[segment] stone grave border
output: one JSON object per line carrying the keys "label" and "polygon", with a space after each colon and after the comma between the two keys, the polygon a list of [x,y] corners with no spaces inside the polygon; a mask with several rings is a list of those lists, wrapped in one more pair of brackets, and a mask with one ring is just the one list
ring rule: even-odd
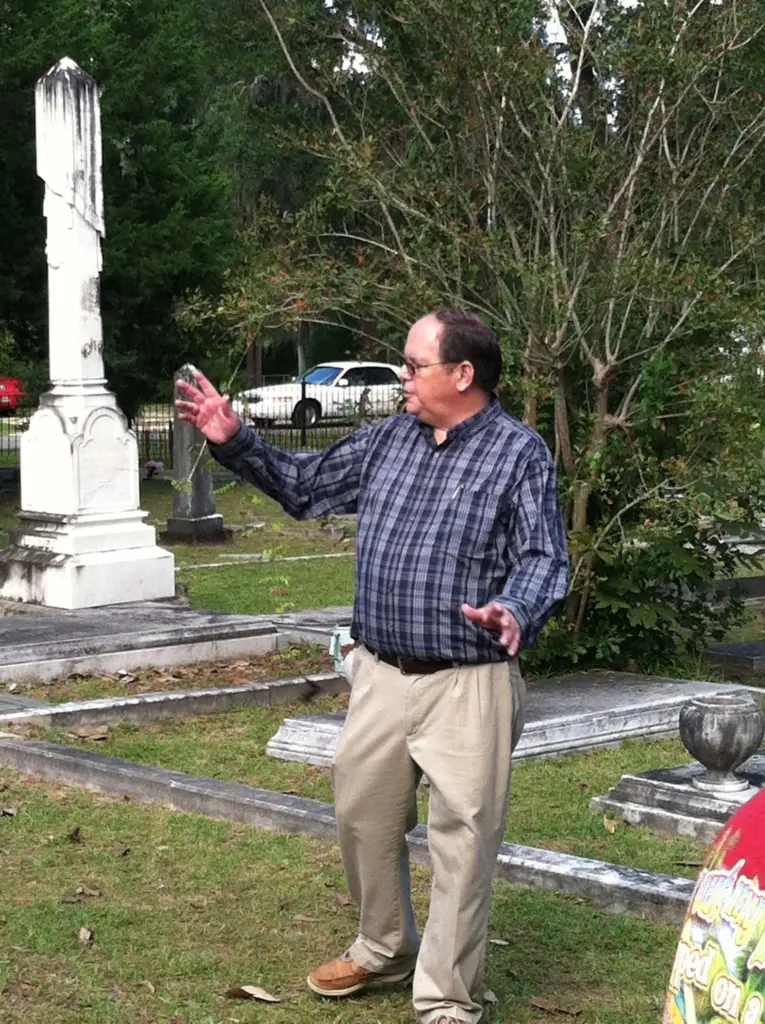
{"label": "stone grave border", "polygon": [[251,707],[276,705],[296,700],[308,701],[319,695],[329,696],[349,692],[345,677],[329,672],[233,686],[149,693],[52,704],[37,704],[0,714],[0,726],[11,724],[28,724],[57,727],[113,724],[122,721],[140,724],[170,718],[200,716]]}
{"label": "stone grave border", "polygon": [[[28,774],[111,795],[126,796],[144,803],[159,804],[180,811],[245,823],[255,827],[337,841],[333,806],[314,800],[143,765],[103,755],[42,742],[23,740],[0,732],[0,763]],[[511,884],[581,897],[603,910],[614,913],[628,913],[681,924],[695,884],[693,880],[669,876],[551,851],[503,843],[497,856],[496,876]],[[406,838],[414,862],[429,863],[426,828],[419,826]]]}

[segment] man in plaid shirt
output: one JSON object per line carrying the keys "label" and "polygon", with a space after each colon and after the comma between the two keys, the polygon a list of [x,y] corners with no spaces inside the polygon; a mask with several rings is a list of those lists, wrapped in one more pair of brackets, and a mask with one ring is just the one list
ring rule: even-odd
{"label": "man in plaid shirt", "polygon": [[[351,633],[360,646],[353,654],[349,711],[332,769],[339,837],[349,888],[360,910],[359,933],[348,951],[309,974],[308,986],[323,997],[347,996],[371,985],[403,981],[414,972],[413,1003],[421,1024],[473,1024],[479,1020],[492,878],[508,808],[512,753],[523,728],[524,685],[516,659],[521,646],[529,646],[568,588],[568,561],[551,455],[539,436],[503,412],[493,394],[502,369],[497,337],[478,318],[454,309],[424,316],[408,333],[403,374],[406,412],[359,430],[322,453],[290,454],[267,444],[245,425],[201,373],[196,387],[178,381],[184,398],[177,403],[180,415],[203,431],[216,458],[301,520],[329,513],[358,513],[356,596]],[[413,918],[405,834],[417,823],[416,788],[424,772],[430,782],[428,836],[434,876],[430,912],[421,940]]]}

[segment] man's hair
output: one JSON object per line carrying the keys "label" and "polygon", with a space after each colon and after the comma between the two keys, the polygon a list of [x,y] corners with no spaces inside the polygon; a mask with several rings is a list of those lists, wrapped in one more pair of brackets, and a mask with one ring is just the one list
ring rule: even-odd
{"label": "man's hair", "polygon": [[439,341],[440,359],[446,363],[470,362],[474,369],[476,386],[488,394],[494,390],[498,382],[502,368],[502,358],[497,335],[476,316],[460,309],[442,309],[433,314],[441,326]]}

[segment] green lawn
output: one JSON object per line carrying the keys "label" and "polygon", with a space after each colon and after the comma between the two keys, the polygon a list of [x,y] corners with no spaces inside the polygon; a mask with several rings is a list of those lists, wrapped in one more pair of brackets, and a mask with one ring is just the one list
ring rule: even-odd
{"label": "green lawn", "polygon": [[179,574],[179,578],[188,588],[189,599],[194,607],[232,613],[253,614],[277,614],[321,607],[349,605],[353,603],[355,562],[352,558],[285,563],[243,563],[231,568],[187,571]]}
{"label": "green lawn", "polygon": [[[195,607],[226,612],[254,614],[276,614],[294,610],[353,603],[353,590],[355,522],[331,516],[329,520],[298,522],[288,517],[276,503],[243,484],[222,487],[215,503],[227,527],[251,527],[234,533],[226,545],[193,545],[169,544],[161,537],[165,522],[172,513],[174,491],[169,481],[161,479],[143,480],[141,494],[142,506],[149,514],[149,522],[157,527],[162,545],[172,551],[181,570],[193,565],[224,562],[229,555],[259,554],[266,560],[252,562],[233,559],[230,567],[203,570],[189,569],[178,574],[179,582],[188,589],[190,601]],[[18,495],[7,492],[0,495],[0,548],[8,543],[8,531],[17,525]],[[325,560],[313,559],[303,562],[282,562],[285,556],[338,554],[351,556]]]}
{"label": "green lawn", "polygon": [[[408,991],[402,987],[337,1003],[318,1000],[305,989],[304,978],[311,966],[341,952],[355,934],[355,908],[347,905],[340,857],[334,844],[279,835],[28,781],[8,770],[0,770],[3,805],[18,811],[17,816],[0,818],[3,880],[0,884],[0,986],[3,1024],[245,1024],[397,1024],[412,1019]],[[490,934],[509,943],[490,947],[486,982],[499,1001],[487,1009],[486,1024],[536,1024],[555,1019],[531,1004],[537,998],[576,1012],[578,1024],[656,1024],[679,929],[631,918],[606,916],[572,899],[520,890],[496,883]],[[226,989],[241,984],[260,985],[283,1001],[271,1005],[226,1000]],[[424,920],[430,875],[415,867],[413,888],[418,919]],[[82,927],[92,933],[88,943],[77,939]]]}
{"label": "green lawn", "polygon": [[[507,831],[508,841],[551,849],[670,874],[695,875],[693,864],[701,859],[704,849],[693,841],[663,838],[646,829],[618,825],[612,833],[604,826],[603,818],[589,811],[589,799],[608,790],[624,773],[687,763],[690,759],[678,740],[625,742],[621,748],[547,760],[519,762],[514,772],[512,809]],[[180,720],[163,721],[144,726],[124,724],[111,728],[107,742],[78,742],[65,730],[46,730],[40,734],[54,742],[81,746],[104,754],[197,775],[241,783],[275,791],[290,792],[331,803],[332,795],[329,773],[323,769],[276,759],[266,754],[266,744],[286,716],[342,709],[348,698],[340,697]],[[425,816],[424,798],[421,818]]]}

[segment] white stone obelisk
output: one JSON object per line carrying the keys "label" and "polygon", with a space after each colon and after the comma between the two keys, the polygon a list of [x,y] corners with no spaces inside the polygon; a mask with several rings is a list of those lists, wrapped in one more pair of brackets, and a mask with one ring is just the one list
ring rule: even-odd
{"label": "white stone obelisk", "polygon": [[11,546],[0,554],[0,593],[2,597],[70,609],[171,597],[175,594],[174,557],[156,545],[156,535],[139,506],[139,469],[137,441],[105,384],[99,290],[103,225],[102,162],[99,93],[95,82],[70,59],[65,57],[38,81],[36,89],[37,170],[45,185],[44,212],[47,222],[50,375],[52,388],[44,394],[21,442],[21,526],[11,537]]}

